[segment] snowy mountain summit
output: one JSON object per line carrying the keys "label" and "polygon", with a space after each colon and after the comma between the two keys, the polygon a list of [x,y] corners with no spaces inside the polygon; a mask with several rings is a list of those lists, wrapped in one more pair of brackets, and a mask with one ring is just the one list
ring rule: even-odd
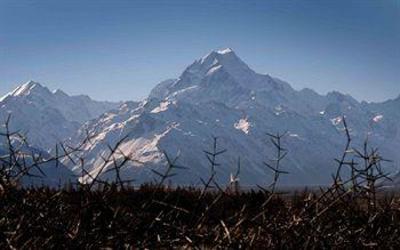
{"label": "snowy mountain summit", "polygon": [[[175,82],[171,82],[166,88],[168,91],[157,97],[161,99],[166,98],[171,99],[178,98],[176,99],[185,98],[190,99],[195,96],[199,98],[195,101],[202,102],[206,102],[215,99],[219,99],[225,95],[231,99],[239,94],[243,91],[247,93],[250,89],[266,90],[270,90],[274,88],[291,88],[283,82],[279,83],[275,81],[270,77],[266,75],[260,75],[256,73],[251,69],[237,56],[233,50],[228,48],[228,49],[213,51],[190,65]],[[225,92],[224,95],[218,92]],[[200,91],[204,94],[199,95]]]}
{"label": "snowy mountain summit", "polygon": [[[222,184],[226,184],[240,161],[241,167],[240,182],[244,185],[263,185],[271,181],[272,173],[263,163],[274,159],[276,151],[266,134],[288,132],[283,142],[288,154],[281,166],[290,173],[281,180],[284,185],[313,185],[329,183],[336,166],[334,159],[341,155],[346,141],[343,132],[342,117],[346,115],[354,146],[360,146],[367,136],[371,145],[379,147],[385,158],[394,160],[388,169],[393,173],[397,172],[395,168],[390,168],[400,162],[396,149],[400,147],[400,102],[395,100],[379,103],[361,103],[350,96],[334,91],[323,96],[310,89],[296,90],[286,82],[266,74],[257,73],[238,57],[231,48],[213,51],[196,60],[185,69],[177,79],[168,79],[155,86],[147,98],[139,103],[131,102],[120,104],[93,101],[88,96],[69,96],[60,90],[51,92],[45,87],[33,82],[26,83],[1,99],[0,104],[0,118],[11,112],[16,115],[14,125],[27,130],[37,146],[47,149],[58,140],[69,139],[68,143],[77,145],[90,134],[91,140],[75,158],[84,160],[87,173],[81,181],[90,182],[92,177],[98,175],[103,179],[114,179],[114,172],[108,171],[114,164],[106,160],[108,156],[118,162],[128,156],[132,158],[121,171],[122,178],[135,179],[138,184],[155,179],[152,169],[163,171],[166,163],[165,153],[172,157],[179,155],[177,163],[189,168],[176,173],[172,181],[178,184],[200,184],[200,178],[206,179],[210,173],[209,162],[203,150],[212,150],[213,136],[218,137],[218,150],[226,149],[225,153],[218,155],[217,180]],[[67,158],[63,164],[81,176],[81,168]],[[114,152],[109,149],[118,144],[120,149]]]}
{"label": "snowy mountain summit", "polygon": [[70,96],[60,90],[52,91],[39,83],[32,81],[28,81],[17,88],[0,99],[0,122],[4,123],[9,115],[11,115],[11,128],[27,134],[29,140],[33,145],[45,149],[53,148],[57,143],[67,139],[85,122],[98,116],[111,109],[119,107],[117,103],[103,102],[92,101],[89,97],[83,95],[77,96]]}
{"label": "snowy mountain summit", "polygon": [[[245,185],[266,184],[270,179],[272,174],[262,163],[274,157],[274,146],[268,143],[266,133],[289,132],[284,142],[290,153],[283,163],[290,174],[282,180],[285,185],[300,185],[325,184],[331,181],[331,174],[335,168],[334,159],[339,156],[343,149],[345,140],[339,119],[343,114],[348,117],[355,143],[361,143],[369,134],[371,143],[381,146],[383,150],[397,162],[398,158],[393,150],[393,146],[399,145],[398,135],[387,136],[394,123],[398,129],[397,120],[377,118],[385,104],[371,104],[358,102],[350,96],[337,92],[321,95],[309,89],[297,91],[286,82],[268,75],[256,73],[241,60],[231,48],[211,52],[190,64],[177,79],[163,81],[153,89],[148,98],[132,108],[126,106],[106,114],[86,124],[80,130],[75,140],[83,139],[88,130],[94,137],[93,142],[80,156],[86,160],[89,173],[93,176],[100,172],[104,179],[113,178],[112,172],[106,170],[112,167],[111,163],[105,163],[100,157],[110,153],[108,144],[113,145],[121,139],[125,138],[120,147],[121,151],[113,156],[117,159],[129,154],[137,161],[130,163],[123,171],[125,177],[143,182],[152,180],[155,176],[149,169],[162,169],[165,165],[164,151],[171,156],[179,155],[179,164],[188,167],[190,170],[178,172],[173,181],[182,184],[199,184],[200,178],[206,178],[209,174],[209,163],[203,151],[210,150],[213,136],[218,136],[221,149],[227,149],[226,153],[218,157],[218,180],[225,184],[236,168],[240,156],[242,168],[240,180]],[[84,180],[90,182],[89,174]],[[398,117],[395,115],[384,115],[390,117]]]}
{"label": "snowy mountain summit", "polygon": [[26,83],[18,87],[13,91],[12,91],[10,95],[15,97],[18,96],[26,96],[32,93],[34,93],[38,90],[40,92],[46,91],[46,89],[39,84],[31,80]]}

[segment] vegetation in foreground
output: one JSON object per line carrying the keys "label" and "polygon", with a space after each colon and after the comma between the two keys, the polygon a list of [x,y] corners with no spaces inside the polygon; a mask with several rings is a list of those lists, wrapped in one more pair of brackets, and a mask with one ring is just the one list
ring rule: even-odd
{"label": "vegetation in foreground", "polygon": [[[116,180],[111,183],[102,181],[99,176],[91,176],[91,184],[76,184],[59,189],[41,188],[25,188],[20,185],[21,177],[30,175],[30,171],[41,167],[38,159],[29,165],[19,157],[27,157],[14,147],[11,138],[13,134],[7,129],[4,135],[9,143],[8,154],[0,157],[0,249],[86,249],[187,248],[191,249],[204,248],[239,249],[243,248],[266,249],[344,249],[369,248],[396,249],[400,248],[400,199],[394,195],[382,194],[378,185],[387,177],[380,164],[385,161],[375,149],[369,149],[367,143],[362,151],[351,148],[351,138],[344,118],[347,141],[343,156],[337,160],[338,166],[331,186],[318,191],[289,194],[280,193],[277,187],[280,175],[287,174],[281,164],[287,153],[281,144],[282,135],[269,135],[277,151],[275,158],[264,166],[272,172],[274,182],[268,187],[259,187],[257,191],[241,192],[239,186],[240,164],[229,185],[221,186],[215,181],[215,170],[218,166],[218,158],[224,151],[218,149],[215,138],[213,150],[205,153],[210,164],[210,175],[201,188],[171,188],[164,184],[182,167],[175,165],[176,159],[169,159],[164,172],[153,172],[160,178],[157,182],[137,188],[129,187],[129,181],[122,180],[119,174],[122,164],[114,164]],[[342,173],[346,170],[351,174],[346,179]],[[350,154],[356,156],[350,159]]]}
{"label": "vegetation in foreground", "polygon": [[328,192],[324,195],[316,195],[309,193],[295,194],[287,198],[278,195],[273,196],[262,191],[241,193],[229,192],[208,192],[202,195],[201,190],[189,189],[160,189],[153,186],[144,186],[137,190],[119,190],[115,185],[97,191],[73,190],[56,191],[44,188],[27,190],[19,189],[10,190],[2,195],[0,203],[0,245],[2,249],[91,249],[110,248],[114,249],[147,248],[208,248],[256,249],[273,248],[282,249],[328,249],[333,248],[348,249],[371,248],[398,249],[400,245],[400,201],[392,197],[379,199],[373,206],[349,193],[340,195]]}

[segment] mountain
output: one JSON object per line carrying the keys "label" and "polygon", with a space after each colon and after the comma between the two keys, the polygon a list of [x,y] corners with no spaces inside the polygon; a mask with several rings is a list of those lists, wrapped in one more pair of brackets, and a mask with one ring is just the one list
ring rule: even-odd
{"label": "mountain", "polygon": [[[65,167],[62,163],[55,160],[47,161],[53,157],[48,152],[55,149],[56,144],[65,141],[74,134],[83,123],[100,115],[107,111],[118,107],[119,103],[103,102],[94,101],[87,96],[82,95],[78,96],[70,96],[60,90],[52,92],[47,88],[34,81],[30,81],[17,88],[0,99],[0,122],[3,125],[10,115],[10,121],[9,128],[11,132],[18,132],[26,135],[29,144],[24,143],[20,153],[24,154],[24,160],[25,164],[30,165],[37,161],[33,160],[32,155],[40,155],[44,162],[40,164],[41,172],[34,168],[30,173],[40,177],[41,178],[28,177],[24,177],[22,181],[24,185],[42,185],[53,186],[64,185],[71,181],[75,181],[76,178],[71,170]],[[0,156],[8,155],[9,151],[8,144],[5,137],[1,135],[0,140]],[[13,140],[12,146],[20,148],[20,140]],[[2,125],[0,132],[5,132],[5,129]]]}
{"label": "mountain", "polygon": [[[77,179],[73,172],[61,163],[60,160],[55,158],[47,152],[40,149],[29,146],[19,135],[10,135],[11,143],[11,147],[4,135],[0,137],[0,165],[3,170],[7,169],[7,172],[17,175],[22,170],[27,170],[27,175],[22,176],[21,183],[25,186],[41,186],[43,185],[53,187],[64,186],[71,183],[76,183]],[[59,157],[61,157],[61,151]]]}
{"label": "mountain", "polygon": [[[344,148],[346,140],[343,130],[342,117],[346,116],[354,147],[361,147],[367,137],[371,146],[378,147],[386,159],[392,160],[387,169],[395,176],[400,176],[395,167],[400,161],[396,149],[400,147],[400,97],[380,103],[359,102],[349,95],[334,91],[322,96],[311,89],[295,90],[289,83],[269,75],[256,73],[230,48],[213,51],[189,65],[178,78],[165,80],[157,85],[145,100],[138,102],[115,103],[94,101],[86,96],[70,96],[60,90],[53,91],[31,80],[0,99],[0,121],[5,121],[11,113],[11,129],[26,133],[30,143],[28,152],[35,150],[48,157],[55,153],[54,148],[56,143],[65,141],[73,147],[79,145],[90,134],[90,141],[83,145],[83,150],[55,165],[63,166],[57,170],[47,165],[50,186],[55,184],[58,180],[69,181],[72,171],[81,176],[81,167],[76,165],[80,157],[88,173],[82,181],[90,181],[90,177],[100,172],[103,179],[113,179],[112,162],[104,162],[112,147],[122,140],[118,149],[111,158],[118,162],[128,155],[132,158],[121,171],[123,178],[134,179],[139,183],[153,180],[156,176],[151,170],[163,171],[166,163],[165,153],[171,157],[179,155],[178,164],[190,168],[178,172],[173,181],[179,184],[200,184],[200,178],[207,179],[211,168],[203,150],[211,150],[214,136],[218,136],[218,149],[228,150],[216,158],[220,165],[216,168],[218,181],[223,184],[228,182],[240,159],[241,167],[240,182],[244,185],[265,185],[271,181],[272,172],[262,163],[274,158],[276,151],[266,133],[288,133],[282,141],[289,154],[282,162],[282,168],[290,173],[281,179],[283,185],[317,185],[329,183],[336,166],[334,159],[340,156]],[[0,154],[6,153],[4,142],[0,141]]]}
{"label": "mountain", "polygon": [[65,140],[75,133],[78,128],[86,121],[93,119],[107,111],[118,107],[119,103],[103,102],[95,101],[84,95],[76,96],[70,96],[60,90],[52,92],[47,88],[34,81],[30,81],[17,88],[0,99],[0,120],[3,124],[9,115],[11,115],[10,129],[14,131],[19,131],[22,133],[26,133],[30,143],[35,147],[47,150],[54,147],[57,143]]}
{"label": "mountain", "polygon": [[[203,150],[210,150],[212,145],[212,136],[218,136],[220,149],[227,149],[226,153],[218,156],[217,178],[222,183],[227,183],[231,173],[235,172],[239,156],[242,165],[240,179],[241,183],[246,185],[267,184],[271,179],[272,173],[262,163],[274,157],[275,150],[265,133],[288,132],[283,142],[289,153],[282,163],[284,167],[290,174],[281,179],[285,185],[313,185],[329,183],[336,166],[334,159],[341,155],[346,141],[340,117],[346,116],[350,127],[354,146],[361,146],[367,136],[371,145],[378,146],[388,159],[392,159],[395,166],[400,160],[400,156],[394,150],[400,146],[398,135],[399,123],[391,118],[400,117],[400,105],[395,102],[377,104],[361,103],[350,96],[337,92],[321,95],[310,89],[295,90],[287,82],[268,75],[256,73],[243,62],[231,48],[214,51],[195,61],[183,71],[179,78],[165,81],[156,86],[147,98],[138,105],[127,103],[90,121],[82,126],[70,142],[77,143],[89,133],[94,137],[78,157],[84,159],[86,168],[92,176],[100,172],[103,179],[114,179],[113,172],[107,172],[113,165],[109,162],[104,162],[104,158],[110,153],[110,148],[123,138],[119,151],[114,152],[113,158],[118,161],[128,154],[137,161],[129,162],[122,170],[123,177],[141,182],[152,180],[155,176],[150,170],[155,169],[160,171],[166,164],[165,151],[170,157],[179,154],[178,163],[190,169],[180,171],[173,181],[182,184],[199,184],[200,177],[204,179],[209,175],[209,164]],[[76,171],[80,170],[67,161],[63,163]],[[89,174],[84,178],[90,182]]]}

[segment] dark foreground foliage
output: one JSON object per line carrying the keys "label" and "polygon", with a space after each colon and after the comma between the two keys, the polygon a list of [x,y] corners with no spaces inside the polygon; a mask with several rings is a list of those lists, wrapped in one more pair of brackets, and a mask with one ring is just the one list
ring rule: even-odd
{"label": "dark foreground foliage", "polygon": [[0,204],[0,249],[96,249],[109,247],[113,249],[146,248],[215,248],[296,249],[300,248],[313,249],[329,249],[333,248],[346,249],[371,248],[396,249],[400,248],[400,201],[394,198],[379,198],[375,208],[369,208],[368,204],[360,200],[350,201],[355,198],[349,193],[337,198],[337,202],[332,202],[329,197],[324,198],[321,194],[304,193],[287,196],[269,194],[263,191],[235,192],[211,192],[201,195],[201,190],[191,189],[159,189],[153,186],[144,186],[136,190],[131,189],[122,191],[112,186],[97,191],[73,190],[56,191],[44,188],[34,189],[11,189],[1,195]]}
{"label": "dark foreground foliage", "polygon": [[[212,149],[204,152],[210,166],[209,179],[201,179],[202,187],[169,188],[166,184],[177,171],[186,168],[176,164],[178,157],[172,158],[165,154],[167,163],[164,171],[153,170],[158,180],[153,184],[134,188],[130,185],[132,181],[122,179],[120,172],[127,162],[135,160],[125,155],[122,163],[113,160],[123,139],[114,146],[110,146],[110,154],[105,159],[105,164],[96,175],[90,174],[84,167],[82,158],[82,176],[87,175],[89,179],[84,183],[73,183],[68,187],[54,189],[46,188],[27,188],[22,185],[24,177],[37,177],[35,173],[44,173],[40,166],[51,161],[57,162],[81,149],[62,147],[53,158],[45,158],[34,154],[28,155],[21,145],[25,145],[25,140],[17,133],[10,132],[7,121],[4,133],[0,131],[0,137],[4,137],[8,148],[0,157],[0,249],[135,249],[139,248],[156,249],[344,249],[400,249],[400,198],[380,190],[381,183],[388,178],[383,169],[382,163],[386,162],[375,149],[370,149],[366,142],[362,150],[352,149],[350,132],[343,117],[347,140],[343,155],[337,160],[338,166],[332,177],[332,185],[314,192],[290,193],[280,193],[277,185],[280,175],[287,174],[282,163],[288,151],[282,145],[283,134],[268,135],[276,150],[276,155],[263,165],[272,173],[273,181],[268,187],[258,187],[257,191],[241,191],[239,186],[240,162],[229,184],[221,185],[215,179],[219,157],[226,151],[219,148],[215,137]],[[101,179],[101,173],[114,172],[115,181],[105,181]],[[107,163],[113,163],[111,168],[106,168]],[[32,163],[26,163],[29,156]]]}

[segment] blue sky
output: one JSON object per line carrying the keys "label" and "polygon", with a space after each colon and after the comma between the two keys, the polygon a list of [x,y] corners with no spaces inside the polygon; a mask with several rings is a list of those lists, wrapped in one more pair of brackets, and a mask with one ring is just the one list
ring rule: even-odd
{"label": "blue sky", "polygon": [[396,97],[400,94],[400,0],[374,1],[370,0],[304,1],[183,1],[114,1],[94,0],[90,1],[72,0],[46,1],[0,0],[0,95],[4,94],[23,82],[31,79],[43,83],[52,89],[60,88],[71,94],[84,93],[101,100],[133,100],[145,97],[154,85],[165,79],[177,77],[191,62],[214,49],[230,47],[252,68],[258,72],[270,74],[290,82],[295,89],[310,87],[321,93],[336,90],[351,94],[360,100],[378,101]]}

